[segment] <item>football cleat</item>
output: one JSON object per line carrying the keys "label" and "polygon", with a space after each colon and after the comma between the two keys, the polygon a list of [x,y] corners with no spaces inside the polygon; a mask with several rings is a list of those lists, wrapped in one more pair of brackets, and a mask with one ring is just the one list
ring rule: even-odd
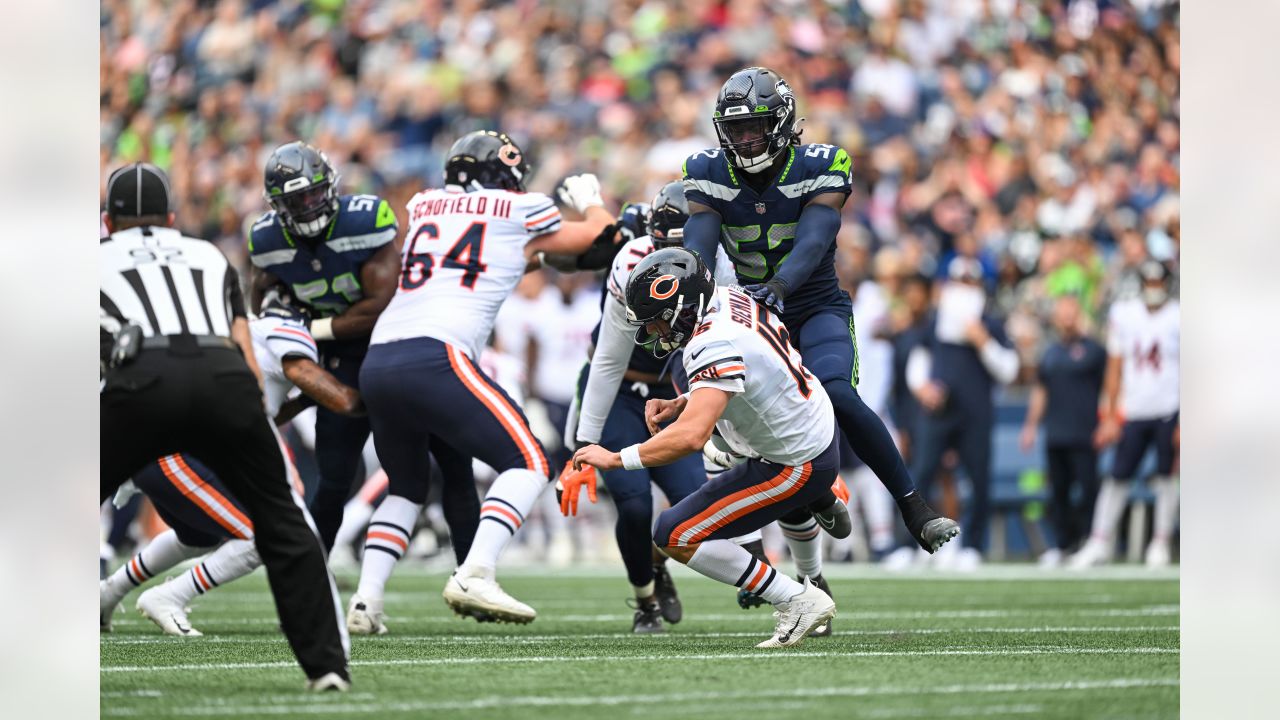
{"label": "football cleat", "polygon": [[[832,620],[829,619],[825,622],[815,627],[809,634],[810,637],[830,637],[833,631],[832,626]],[[820,574],[811,578],[813,585],[828,595],[833,598],[831,591],[827,582],[823,576]],[[796,579],[801,582],[801,577]]]}
{"label": "football cleat", "polygon": [[386,634],[388,630],[384,622],[383,605],[382,600],[366,599],[357,594],[351,597],[346,621],[348,632],[354,635],[381,635]]}
{"label": "football cleat", "polygon": [[852,522],[846,503],[837,498],[834,503],[825,509],[812,512],[814,519],[827,534],[837,539],[847,538],[852,532]]}
{"label": "football cleat", "polygon": [[493,577],[493,570],[472,570],[464,567],[455,571],[448,581],[442,594],[446,602],[457,614],[475,619],[480,622],[508,622],[526,624],[533,621],[537,615],[534,609],[507,594]]}
{"label": "football cleat", "polygon": [[661,611],[662,619],[671,624],[679,623],[682,618],[682,605],[669,572],[664,563],[653,565],[654,577],[654,589]]}
{"label": "football cleat", "polygon": [[102,599],[106,596],[106,584],[105,580],[100,580],[100,633],[113,633],[112,618],[119,606],[119,602],[112,602],[104,603]]}
{"label": "football cleat", "polygon": [[313,692],[346,692],[350,689],[351,685],[350,681],[335,672],[330,672],[318,678],[308,679],[306,686],[307,690]]}
{"label": "football cleat", "polygon": [[737,596],[737,601],[740,608],[745,610],[749,610],[767,604],[760,596],[745,589],[739,589]]}
{"label": "football cleat", "polygon": [[1111,561],[1111,549],[1110,544],[1104,541],[1091,538],[1075,553],[1071,556],[1067,563],[1068,568],[1078,570],[1106,564]]}
{"label": "football cleat", "polygon": [[1160,568],[1169,566],[1171,562],[1171,553],[1169,541],[1152,540],[1145,551],[1145,565],[1150,568]]}
{"label": "football cleat", "polygon": [[636,609],[633,621],[633,634],[650,634],[665,633],[666,629],[663,624],[660,604],[656,601],[648,603],[639,599],[629,600],[627,605]]}
{"label": "football cleat", "polygon": [[941,515],[931,508],[916,491],[897,501],[903,518],[912,536],[923,549],[932,554],[936,552],[942,545],[959,535],[960,527],[958,523]]}
{"label": "football cleat", "polygon": [[820,625],[829,623],[836,613],[836,606],[831,597],[813,584],[809,579],[805,578],[802,592],[785,602],[776,603],[774,615],[776,620],[775,631],[771,637],[755,646],[759,648],[770,648],[789,647],[797,645],[812,631]]}
{"label": "football cleat", "polygon": [[173,597],[169,591],[175,581],[171,580],[141,593],[136,603],[137,611],[158,625],[166,634],[182,637],[199,637],[203,634],[191,625],[187,616],[187,610],[179,600]]}

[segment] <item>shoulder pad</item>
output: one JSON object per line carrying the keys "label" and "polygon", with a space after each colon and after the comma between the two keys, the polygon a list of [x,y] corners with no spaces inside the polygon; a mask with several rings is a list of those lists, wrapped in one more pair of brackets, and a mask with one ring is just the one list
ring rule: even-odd
{"label": "shoulder pad", "polygon": [[395,226],[397,222],[395,214],[386,200],[372,194],[340,195],[339,206],[339,212],[355,231],[369,232]]}
{"label": "shoulder pad", "polygon": [[254,266],[262,268],[290,262],[297,251],[286,238],[273,210],[261,216],[249,229],[248,246],[251,261]]}
{"label": "shoulder pad", "polygon": [[715,201],[731,201],[741,192],[739,180],[719,147],[696,152],[687,158],[683,166],[683,186],[688,200],[705,204]]}
{"label": "shoulder pad", "polygon": [[823,192],[834,191],[851,192],[851,158],[842,147],[824,144],[807,144],[794,148],[794,158],[779,180],[778,188],[786,196],[807,199]]}

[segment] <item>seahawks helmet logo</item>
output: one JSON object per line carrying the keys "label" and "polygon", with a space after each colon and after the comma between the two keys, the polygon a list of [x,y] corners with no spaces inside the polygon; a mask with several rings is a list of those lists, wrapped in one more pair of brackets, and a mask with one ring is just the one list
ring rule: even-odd
{"label": "seahawks helmet logo", "polygon": [[[661,300],[672,296],[677,290],[679,286],[679,280],[674,276],[667,273],[656,278],[652,283],[650,289],[650,294],[652,298]],[[661,287],[665,283],[670,284],[665,290]]]}

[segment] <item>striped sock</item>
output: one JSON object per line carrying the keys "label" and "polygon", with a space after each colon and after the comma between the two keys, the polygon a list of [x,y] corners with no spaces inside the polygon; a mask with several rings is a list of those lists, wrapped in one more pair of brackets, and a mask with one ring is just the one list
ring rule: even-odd
{"label": "striped sock", "polygon": [[185,560],[205,553],[209,549],[186,545],[179,541],[174,530],[167,530],[157,536],[144,548],[113,573],[106,581],[103,600],[110,603],[119,602],[133,589],[148,581],[158,573],[162,573]]}
{"label": "striped sock", "polygon": [[482,504],[479,524],[470,550],[463,566],[490,570],[494,569],[503,550],[523,524],[527,515],[549,484],[547,478],[531,470],[520,468],[515,468],[503,472],[494,481]]}
{"label": "striped sock", "polygon": [[357,592],[365,599],[381,599],[387,582],[397,562],[405,553],[422,506],[401,496],[388,495],[373,514],[367,532],[361,569],[361,577]]}
{"label": "striped sock", "polygon": [[816,520],[811,515],[799,524],[786,523],[780,520],[778,524],[786,541],[800,576],[816,577],[822,573],[822,537]]}
{"label": "striped sock", "polygon": [[262,564],[253,540],[234,539],[226,542],[187,572],[185,577],[175,581],[172,591],[173,595],[184,603],[217,587],[247,575]]}
{"label": "striped sock", "polygon": [[803,591],[803,586],[753,556],[746,550],[729,540],[711,540],[700,543],[688,564],[690,568],[710,578],[745,589],[758,595],[768,602],[773,603],[785,602]]}

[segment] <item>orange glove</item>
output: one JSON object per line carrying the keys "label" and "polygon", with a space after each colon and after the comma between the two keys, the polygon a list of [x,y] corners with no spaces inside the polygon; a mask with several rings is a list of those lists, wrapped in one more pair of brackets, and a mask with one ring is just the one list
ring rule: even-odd
{"label": "orange glove", "polygon": [[556,497],[562,513],[565,517],[577,515],[579,493],[584,485],[587,490],[587,496],[591,503],[597,503],[597,478],[595,468],[586,464],[579,472],[572,469],[572,460],[565,465],[555,484]]}
{"label": "orange glove", "polygon": [[832,491],[837,497],[839,499],[847,505],[850,501],[851,494],[844,480],[838,474],[832,486]]}

